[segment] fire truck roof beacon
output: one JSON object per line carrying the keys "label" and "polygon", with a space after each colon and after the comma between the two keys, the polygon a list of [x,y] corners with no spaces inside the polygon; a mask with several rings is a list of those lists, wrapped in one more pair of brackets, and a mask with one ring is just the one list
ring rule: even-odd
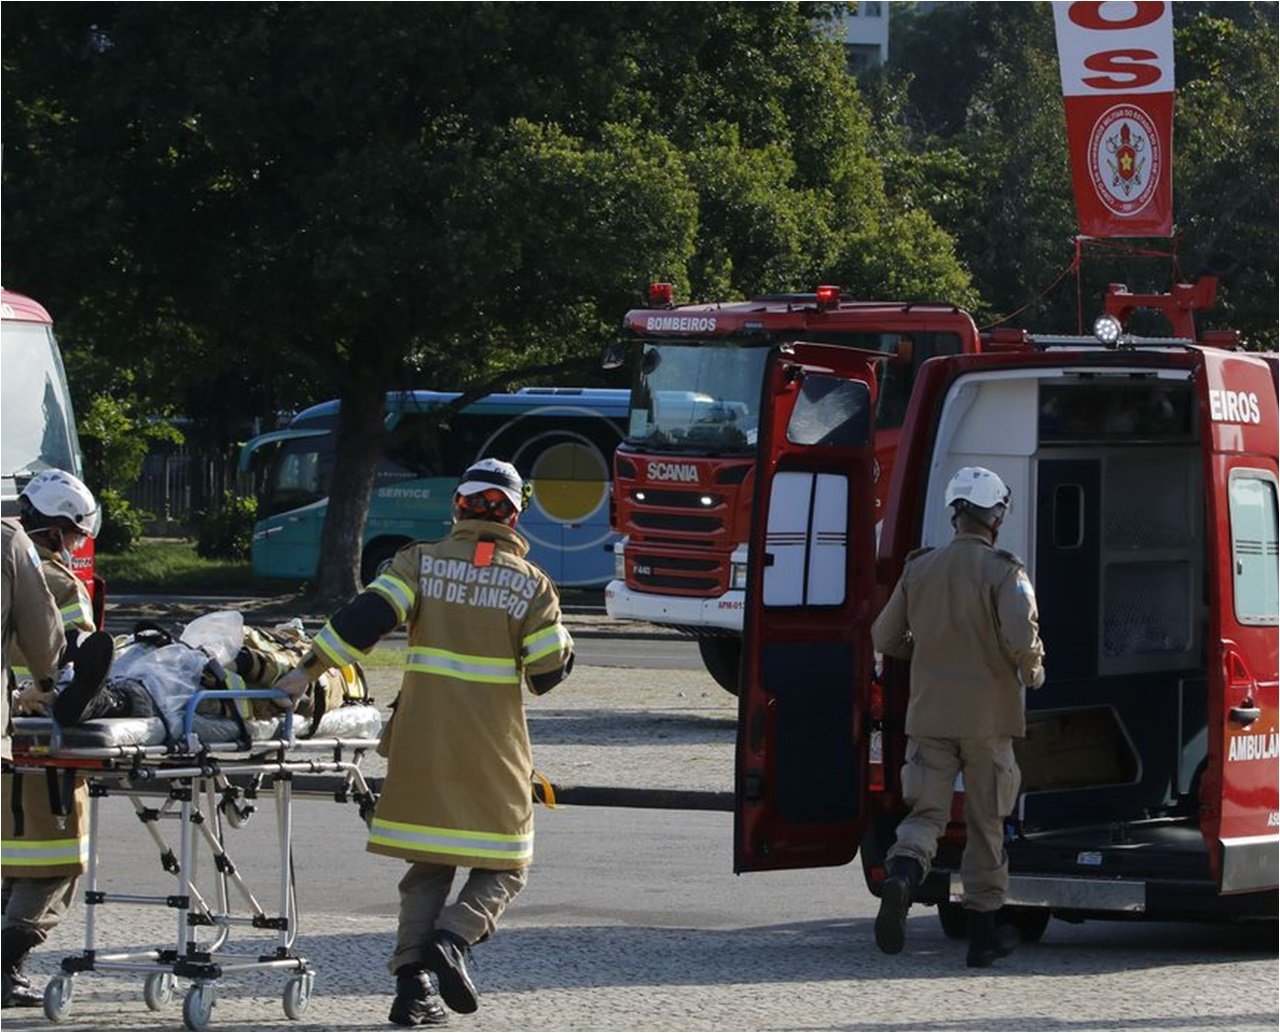
{"label": "fire truck roof beacon", "polygon": [[649,299],[651,307],[670,307],[673,303],[673,284],[668,282],[660,282],[649,285]]}
{"label": "fire truck roof beacon", "polygon": [[1120,322],[1114,315],[1104,314],[1096,319],[1093,325],[1093,333],[1100,343],[1107,348],[1114,348],[1118,345],[1122,329]]}
{"label": "fire truck roof beacon", "polygon": [[838,303],[841,290],[839,286],[825,285],[821,285],[816,288],[816,294],[819,307],[824,309],[833,307]]}

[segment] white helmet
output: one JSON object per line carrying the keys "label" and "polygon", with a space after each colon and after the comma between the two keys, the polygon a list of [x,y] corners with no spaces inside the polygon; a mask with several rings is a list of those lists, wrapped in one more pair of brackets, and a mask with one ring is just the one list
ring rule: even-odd
{"label": "white helmet", "polygon": [[96,536],[101,526],[101,510],[92,494],[84,483],[72,474],[56,469],[42,470],[30,479],[19,496],[30,508],[41,516],[51,519],[64,518],[72,523],[77,531],[91,538]]}
{"label": "white helmet", "polygon": [[982,467],[964,467],[957,471],[947,486],[945,497],[945,505],[953,506],[960,502],[980,509],[989,509],[998,505],[1008,508],[1011,498],[1011,492],[999,476],[990,470]]}
{"label": "white helmet", "polygon": [[524,507],[524,483],[516,468],[508,462],[490,458],[486,458],[478,461],[466,470],[457,489],[457,495],[465,496],[481,493],[487,490],[496,488],[509,500],[518,514]]}

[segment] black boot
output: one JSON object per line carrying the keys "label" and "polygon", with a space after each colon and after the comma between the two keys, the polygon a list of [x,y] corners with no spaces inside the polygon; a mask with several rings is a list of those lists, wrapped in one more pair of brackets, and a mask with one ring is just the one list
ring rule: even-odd
{"label": "black boot", "polygon": [[425,958],[425,966],[437,975],[441,995],[446,1005],[453,1011],[464,1014],[474,1013],[478,1007],[478,995],[466,969],[466,956],[469,952],[469,946],[461,937],[440,929],[434,935]]}
{"label": "black boot", "polygon": [[966,961],[967,967],[982,968],[990,967],[997,958],[1004,957],[1012,953],[1018,942],[1018,935],[1016,929],[1009,925],[997,925],[995,911],[983,912],[967,910],[970,942]]}
{"label": "black boot", "polygon": [[40,942],[40,935],[32,930],[16,926],[3,929],[0,933],[0,984],[0,1008],[21,1007],[43,1007],[43,994],[31,987],[30,982],[22,972],[22,968],[31,949]]}
{"label": "black boot", "polygon": [[76,651],[74,675],[71,682],[54,700],[52,709],[55,720],[62,726],[74,725],[98,717],[123,716],[127,705],[124,695],[105,687],[104,683],[110,668],[114,650],[113,638],[105,632],[95,632],[82,639]]}
{"label": "black boot", "polygon": [[920,863],[914,859],[906,856],[897,856],[888,861],[888,873],[881,889],[880,905],[875,926],[875,937],[877,945],[883,953],[896,954],[902,951],[905,940],[905,924],[914,889],[923,881],[924,871]]}
{"label": "black boot", "polygon": [[427,971],[420,965],[406,965],[399,968],[396,973],[396,993],[388,1018],[391,1023],[404,1027],[445,1025],[449,1019],[436,994]]}

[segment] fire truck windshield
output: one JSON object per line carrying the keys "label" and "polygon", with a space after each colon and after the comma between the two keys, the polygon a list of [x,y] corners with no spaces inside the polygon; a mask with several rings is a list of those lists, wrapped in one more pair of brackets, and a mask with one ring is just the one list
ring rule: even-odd
{"label": "fire truck windshield", "polygon": [[763,373],[769,349],[767,342],[756,340],[749,344],[721,338],[646,341],[632,392],[628,442],[651,450],[706,454],[750,454],[755,450]]}

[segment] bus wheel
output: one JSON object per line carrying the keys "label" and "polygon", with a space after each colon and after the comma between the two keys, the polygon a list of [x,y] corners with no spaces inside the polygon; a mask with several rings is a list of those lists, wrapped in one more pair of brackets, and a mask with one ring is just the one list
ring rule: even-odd
{"label": "bus wheel", "polygon": [[699,637],[698,644],[701,658],[708,672],[721,687],[732,694],[738,695],[741,653],[741,639],[736,636]]}
{"label": "bus wheel", "polygon": [[365,546],[361,560],[361,583],[367,586],[388,568],[397,551],[408,543],[409,539],[399,538],[382,538],[371,541]]}

